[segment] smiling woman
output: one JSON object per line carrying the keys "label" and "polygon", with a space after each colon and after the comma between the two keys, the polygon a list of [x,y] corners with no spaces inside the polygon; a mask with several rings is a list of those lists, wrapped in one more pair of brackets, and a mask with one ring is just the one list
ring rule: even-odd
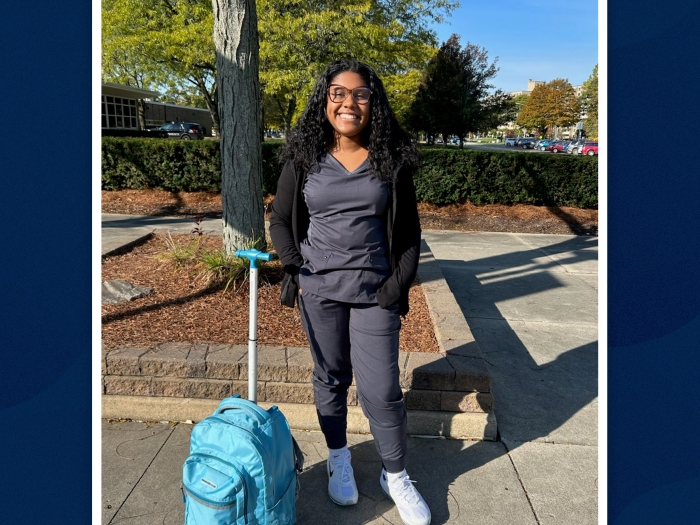
{"label": "smiling woman", "polygon": [[362,142],[361,134],[369,122],[370,118],[370,102],[371,89],[365,85],[361,76],[351,71],[345,71],[336,76],[329,88],[329,98],[326,108],[326,117],[335,131],[333,147],[328,152],[349,171],[354,171],[365,161],[368,155],[367,147]]}
{"label": "smiling woman", "polygon": [[271,212],[270,233],[285,272],[281,295],[282,304],[293,308],[297,303],[315,365],[313,377],[314,395],[319,422],[328,447],[329,499],[341,506],[357,504],[359,497],[346,440],[348,391],[355,377],[358,398],[369,423],[382,464],[380,485],[396,504],[401,518],[408,525],[429,525],[431,512],[406,473],[407,414],[399,379],[399,336],[402,319],[409,311],[408,293],[417,273],[420,239],[420,228],[413,178],[418,163],[416,147],[394,118],[382,82],[370,67],[359,62],[343,60],[330,64],[318,80],[309,104],[281,155],[284,162]]}

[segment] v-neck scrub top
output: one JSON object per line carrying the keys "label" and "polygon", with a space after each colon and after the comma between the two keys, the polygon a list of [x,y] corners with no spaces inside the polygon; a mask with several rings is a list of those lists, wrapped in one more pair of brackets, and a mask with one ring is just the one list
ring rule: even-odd
{"label": "v-neck scrub top", "polygon": [[376,303],[375,292],[390,273],[388,258],[388,246],[384,221],[389,195],[387,185],[371,175],[367,159],[351,173],[329,153],[320,160],[317,170],[309,174],[303,189],[303,195],[310,214],[310,222],[306,238],[301,240],[300,249],[304,262],[299,273],[299,284],[301,289],[321,297],[343,302],[360,303]]}

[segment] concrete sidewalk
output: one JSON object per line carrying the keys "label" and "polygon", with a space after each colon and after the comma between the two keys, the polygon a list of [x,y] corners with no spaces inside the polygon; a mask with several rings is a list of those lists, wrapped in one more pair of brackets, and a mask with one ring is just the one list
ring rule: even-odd
{"label": "concrete sidewalk", "polygon": [[[102,224],[101,228],[102,240],[102,257],[125,250],[147,239],[156,232],[168,232],[184,234],[189,234],[195,226],[194,220],[190,218],[182,218],[147,216],[137,216],[117,214],[102,214]],[[223,228],[222,221],[218,219],[206,219],[200,224],[206,234],[221,235]]]}
{"label": "concrete sidewalk", "polygon": [[[410,437],[409,472],[432,509],[434,524],[597,524],[597,238],[587,237],[490,233],[427,232],[422,233],[461,311],[461,322],[466,322],[490,370],[499,436],[498,442]],[[179,490],[182,464],[188,453],[190,424],[102,421],[103,523],[183,523],[183,507]],[[333,505],[326,495],[325,446],[320,432],[294,431],[307,459],[302,475],[298,515],[299,524],[401,523],[392,503],[384,497],[378,482],[380,463],[370,435],[350,434],[353,464],[361,496],[358,505],[346,509]],[[125,216],[103,216],[103,255],[108,240],[117,248],[158,228],[178,227],[183,232],[192,231],[192,219],[132,218]],[[215,230],[214,220],[204,223],[204,229]],[[426,281],[422,285],[429,290],[437,284]]]}

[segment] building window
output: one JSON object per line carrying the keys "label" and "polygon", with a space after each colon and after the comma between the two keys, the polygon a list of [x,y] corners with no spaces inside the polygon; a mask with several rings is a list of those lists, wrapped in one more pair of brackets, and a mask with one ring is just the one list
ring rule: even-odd
{"label": "building window", "polygon": [[138,129],[136,105],[136,100],[102,95],[102,128],[125,129]]}

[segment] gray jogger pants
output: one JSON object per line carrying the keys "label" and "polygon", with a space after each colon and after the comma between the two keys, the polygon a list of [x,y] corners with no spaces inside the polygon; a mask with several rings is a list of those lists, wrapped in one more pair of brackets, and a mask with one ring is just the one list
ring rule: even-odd
{"label": "gray jogger pants", "polygon": [[364,414],[368,418],[377,449],[387,472],[399,472],[405,468],[407,415],[399,380],[398,353],[401,322],[397,305],[384,310],[376,304],[349,304],[323,298],[304,291],[298,298],[303,326],[310,344],[312,356],[315,364],[312,382],[319,422],[329,448],[337,449],[346,445],[347,413],[347,396],[354,371],[358,397]]}

